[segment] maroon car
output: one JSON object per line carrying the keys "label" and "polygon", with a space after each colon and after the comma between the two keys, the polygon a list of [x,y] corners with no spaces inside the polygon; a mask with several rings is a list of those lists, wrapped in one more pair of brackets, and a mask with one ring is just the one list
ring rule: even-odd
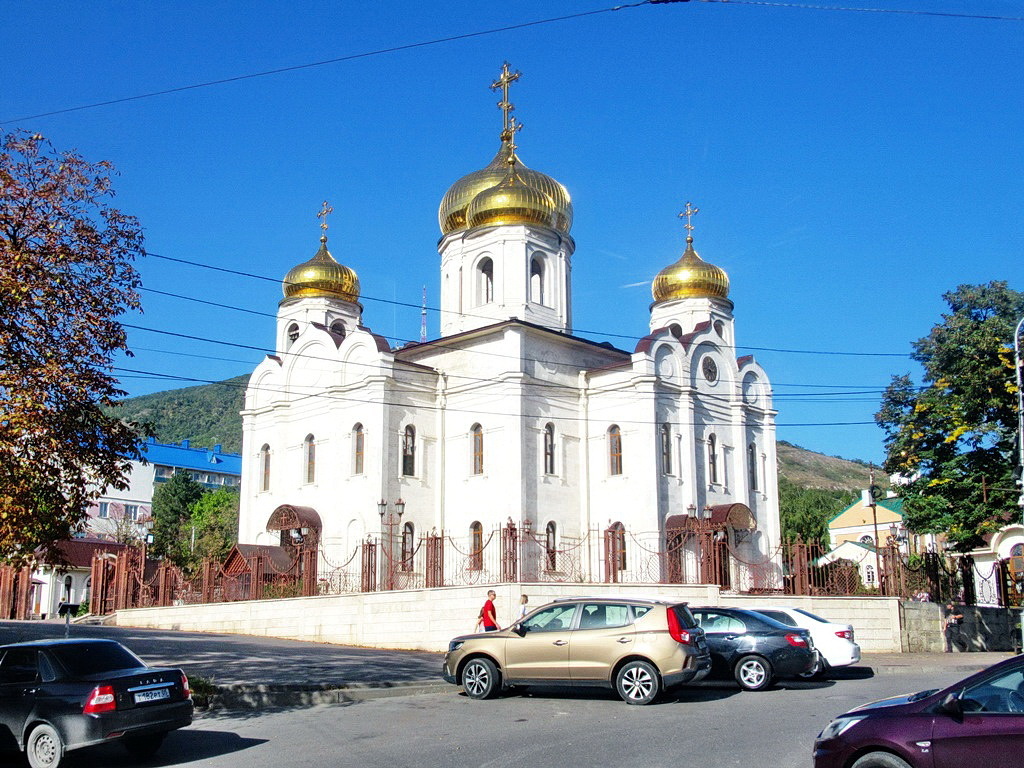
{"label": "maroon car", "polygon": [[821,732],[814,745],[814,768],[963,768],[968,765],[989,768],[1006,768],[1024,765],[1024,656],[1018,656],[999,663],[941,690],[934,689],[866,704],[837,717]]}

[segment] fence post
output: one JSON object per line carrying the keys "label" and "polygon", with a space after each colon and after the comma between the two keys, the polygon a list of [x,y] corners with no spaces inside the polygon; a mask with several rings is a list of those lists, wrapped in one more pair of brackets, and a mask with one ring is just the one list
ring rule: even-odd
{"label": "fence post", "polygon": [[366,592],[373,592],[377,590],[377,556],[376,552],[377,544],[370,540],[368,540],[362,543],[361,559],[361,591]]}
{"label": "fence post", "polygon": [[506,526],[501,529],[501,577],[503,582],[518,582],[518,531],[515,523],[510,519]]}
{"label": "fence post", "polygon": [[427,588],[439,587],[444,585],[444,560],[443,537],[432,533],[426,537],[426,566],[425,579]]}

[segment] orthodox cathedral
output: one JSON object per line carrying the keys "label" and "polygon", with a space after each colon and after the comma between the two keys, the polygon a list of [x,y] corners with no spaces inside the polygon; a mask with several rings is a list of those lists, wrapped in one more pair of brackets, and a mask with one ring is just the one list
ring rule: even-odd
{"label": "orthodox cathedral", "polygon": [[319,251],[287,273],[277,314],[276,347],[254,370],[245,395],[240,543],[278,546],[314,533],[327,560],[344,562],[398,510],[403,542],[434,532],[467,539],[511,522],[541,533],[551,546],[584,538],[589,531],[625,530],[656,547],[688,522],[700,521],[739,559],[771,558],[779,543],[774,410],[769,378],[751,356],[738,357],[727,273],[699,256],[693,246],[690,203],[684,212],[688,234],[684,254],[654,277],[647,334],[629,351],[572,335],[573,205],[564,185],[520,161],[508,87],[520,76],[506,65],[492,88],[502,92],[503,127],[498,151],[489,164],[455,181],[440,202],[440,338],[393,348],[364,323],[358,276],[328,252],[325,217]]}

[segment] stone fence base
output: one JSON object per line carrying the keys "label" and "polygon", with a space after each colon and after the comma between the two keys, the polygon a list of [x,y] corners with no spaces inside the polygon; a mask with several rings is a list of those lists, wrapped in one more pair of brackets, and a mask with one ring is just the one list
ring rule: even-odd
{"label": "stone fence base", "polygon": [[[956,605],[955,610],[964,616],[959,633],[959,641],[952,644],[952,652],[991,651],[1015,651],[1021,647],[1020,623],[1022,610],[1015,608]],[[906,652],[943,652],[945,648],[943,625],[945,610],[943,605],[935,603],[902,602],[901,607],[902,645]]]}

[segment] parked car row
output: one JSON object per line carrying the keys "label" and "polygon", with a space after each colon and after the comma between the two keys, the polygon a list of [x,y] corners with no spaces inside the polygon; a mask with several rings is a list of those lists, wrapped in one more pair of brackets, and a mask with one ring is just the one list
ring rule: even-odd
{"label": "parked car row", "polygon": [[[830,667],[853,663],[861,658],[850,625],[835,625],[796,609],[777,609],[778,619],[761,611],[721,607],[690,607],[687,603],[656,599],[616,597],[562,598],[537,609],[504,630],[456,637],[450,642],[442,674],[447,682],[462,686],[469,698],[484,699],[497,695],[501,690],[532,685],[599,686],[613,688],[627,704],[648,704],[669,687],[697,681],[709,675],[732,677],[744,690],[763,690],[780,678],[821,674]],[[825,651],[818,648],[818,636]]]}

